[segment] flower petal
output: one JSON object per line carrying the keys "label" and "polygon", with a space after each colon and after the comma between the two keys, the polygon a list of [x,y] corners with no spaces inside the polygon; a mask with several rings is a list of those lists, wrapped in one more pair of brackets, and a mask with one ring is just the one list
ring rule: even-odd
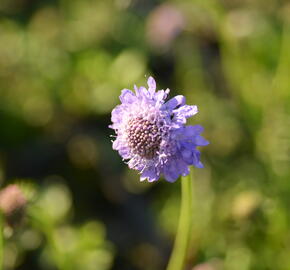
{"label": "flower petal", "polygon": [[200,160],[200,152],[197,150],[195,150],[193,154],[193,165],[198,168],[203,168],[203,165]]}
{"label": "flower petal", "polygon": [[136,95],[139,100],[145,98],[143,97],[147,98],[149,97],[148,90],[144,87],[142,86],[139,88],[136,87],[135,89]]}
{"label": "flower petal", "polygon": [[190,165],[191,163],[192,165],[193,159],[192,154],[192,150],[186,149],[186,148],[182,150],[181,153],[183,159],[186,163]]}
{"label": "flower petal", "polygon": [[189,170],[188,165],[187,163],[182,160],[184,159],[179,158],[177,161],[177,169],[180,175],[185,176],[189,174]]}
{"label": "flower petal", "polygon": [[152,182],[158,180],[160,176],[157,173],[155,168],[153,167],[151,167],[147,169],[142,172],[140,179],[140,181],[143,181],[147,179],[149,181],[147,182]]}
{"label": "flower petal", "polygon": [[199,135],[198,135],[194,137],[193,142],[198,146],[205,146],[209,144],[209,142],[201,136]]}
{"label": "flower petal", "polygon": [[178,124],[180,124],[182,125],[186,123],[186,119],[192,116],[198,112],[197,106],[193,106],[185,105],[177,109],[173,110],[174,115],[173,120],[174,121]]}
{"label": "flower petal", "polygon": [[150,94],[151,98],[154,94],[156,89],[156,83],[153,77],[150,76],[147,81],[148,87],[149,87],[148,90]]}
{"label": "flower petal", "polygon": [[120,96],[120,101],[124,104],[131,104],[135,102],[136,101],[136,97],[132,91],[128,89],[123,89]]}
{"label": "flower petal", "polygon": [[165,104],[166,109],[173,110],[178,106],[182,106],[184,105],[186,101],[185,97],[181,95],[178,95],[172,98],[168,101]]}
{"label": "flower petal", "polygon": [[191,105],[193,106],[188,105],[184,105],[179,108],[174,110],[173,112],[177,115],[182,115],[184,117],[188,118],[198,113],[198,109],[196,105]]}
{"label": "flower petal", "polygon": [[173,157],[164,168],[163,172],[165,180],[169,182],[174,182],[178,179],[179,175],[179,173],[177,169],[178,168],[176,160]]}
{"label": "flower petal", "polygon": [[167,94],[164,90],[160,90],[156,92],[155,95],[154,99],[155,99],[157,105],[162,105],[167,96]]}
{"label": "flower petal", "polygon": [[184,134],[189,137],[195,136],[201,133],[202,131],[203,133],[204,128],[202,126],[198,125],[193,125],[195,126],[186,126],[184,130]]}
{"label": "flower petal", "polygon": [[126,147],[120,147],[117,149],[120,156],[124,159],[129,159],[130,157],[130,152],[128,148]]}
{"label": "flower petal", "polygon": [[112,148],[115,150],[119,150],[118,149],[120,146],[120,140],[119,142],[118,138],[114,141],[113,142]]}
{"label": "flower petal", "polygon": [[116,106],[113,110],[111,114],[111,121],[114,123],[120,123],[122,120],[123,114],[123,110],[121,105],[117,105],[119,106]]}

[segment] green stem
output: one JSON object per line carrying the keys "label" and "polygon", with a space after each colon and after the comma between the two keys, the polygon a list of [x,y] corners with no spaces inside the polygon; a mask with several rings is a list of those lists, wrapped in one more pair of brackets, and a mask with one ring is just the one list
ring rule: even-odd
{"label": "green stem", "polygon": [[181,201],[179,222],[178,226],[174,245],[171,257],[168,265],[167,270],[182,270],[184,267],[186,257],[190,238],[191,227],[192,217],[192,185],[193,177],[191,172],[190,175],[185,177],[181,177]]}

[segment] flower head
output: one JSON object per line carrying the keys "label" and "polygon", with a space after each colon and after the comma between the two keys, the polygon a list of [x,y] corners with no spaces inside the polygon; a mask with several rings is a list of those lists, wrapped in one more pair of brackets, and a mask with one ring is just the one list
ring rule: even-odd
{"label": "flower head", "polygon": [[146,179],[150,182],[158,180],[163,175],[166,180],[173,183],[180,175],[184,176],[189,173],[189,164],[199,168],[204,167],[200,161],[200,153],[195,147],[209,144],[200,134],[204,130],[200,125],[190,126],[185,126],[186,119],[194,115],[198,112],[197,106],[190,106],[185,104],[185,97],[180,95],[174,97],[166,102],[165,101],[169,93],[169,89],[156,91],[156,82],[152,77],[148,77],[148,90],[144,87],[139,88],[135,86],[135,93],[127,89],[122,90],[120,100],[122,104],[113,109],[111,118],[112,122],[111,128],[115,130],[117,136],[113,144],[113,149],[118,151],[124,160],[128,160],[128,164],[129,168],[139,170],[141,175],[141,181]]}

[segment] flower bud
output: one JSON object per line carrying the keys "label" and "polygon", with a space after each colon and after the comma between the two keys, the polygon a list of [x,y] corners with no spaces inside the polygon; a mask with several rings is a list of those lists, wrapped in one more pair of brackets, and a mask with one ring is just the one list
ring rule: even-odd
{"label": "flower bud", "polygon": [[0,209],[4,217],[5,221],[10,227],[14,227],[20,224],[23,218],[27,201],[23,193],[19,187],[15,184],[11,184],[6,187],[0,191]]}

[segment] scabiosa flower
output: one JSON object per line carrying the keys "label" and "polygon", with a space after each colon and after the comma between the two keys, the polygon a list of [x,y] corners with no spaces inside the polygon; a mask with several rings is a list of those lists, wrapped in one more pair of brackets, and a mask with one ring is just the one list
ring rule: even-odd
{"label": "scabiosa flower", "polygon": [[121,93],[120,100],[122,104],[113,109],[110,128],[114,129],[116,133],[116,138],[113,142],[113,149],[118,151],[122,158],[127,161],[129,168],[140,171],[142,181],[146,179],[150,182],[158,180],[163,175],[166,180],[173,183],[180,175],[184,176],[189,174],[189,164],[202,169],[203,166],[200,160],[200,153],[195,147],[209,144],[200,134],[203,130],[202,126],[198,125],[192,126],[185,126],[186,119],[194,115],[198,112],[197,106],[190,106],[185,104],[185,97],[181,95],[176,96],[165,102],[170,90],[160,90],[156,92],[156,82],[152,77],[148,77],[148,90],[144,87],[139,88],[135,86],[135,95],[131,90],[123,89]]}

